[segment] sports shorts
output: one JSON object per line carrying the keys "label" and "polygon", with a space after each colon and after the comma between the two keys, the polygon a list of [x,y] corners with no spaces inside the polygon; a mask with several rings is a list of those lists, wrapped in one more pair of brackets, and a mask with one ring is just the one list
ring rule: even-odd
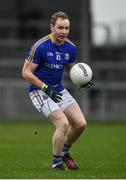
{"label": "sports shorts", "polygon": [[60,92],[64,95],[62,95],[62,99],[59,103],[55,103],[52,99],[41,90],[36,90],[32,92],[29,93],[31,100],[36,109],[40,112],[46,117],[48,117],[50,113],[58,109],[61,109],[63,111],[72,103],[77,101],[70,95],[70,94],[65,88],[64,90]]}

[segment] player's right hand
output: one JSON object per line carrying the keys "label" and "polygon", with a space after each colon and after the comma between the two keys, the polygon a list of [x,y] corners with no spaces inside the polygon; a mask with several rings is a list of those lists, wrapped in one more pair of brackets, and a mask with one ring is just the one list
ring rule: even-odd
{"label": "player's right hand", "polygon": [[61,101],[62,99],[62,93],[60,93],[54,90],[53,86],[49,85],[45,85],[42,89],[55,103],[56,101],[56,103]]}
{"label": "player's right hand", "polygon": [[86,84],[82,85],[80,85],[79,89],[81,90],[85,90],[90,88],[90,87],[94,85],[92,84],[94,84],[92,80],[93,80],[93,74],[92,77],[91,81]]}
{"label": "player's right hand", "polygon": [[80,90],[85,90],[90,88],[93,84],[93,82],[91,81],[86,84],[80,86]]}

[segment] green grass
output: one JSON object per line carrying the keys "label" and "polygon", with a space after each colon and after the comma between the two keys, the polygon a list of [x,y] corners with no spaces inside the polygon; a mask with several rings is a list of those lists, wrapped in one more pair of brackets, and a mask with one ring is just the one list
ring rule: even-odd
{"label": "green grass", "polygon": [[[71,171],[59,172],[55,171],[50,168],[51,164],[51,160],[52,149],[51,138],[54,130],[51,124],[39,122],[35,123],[31,122],[25,123],[0,123],[0,179],[10,178],[15,179],[25,178],[30,179],[30,178],[39,179],[39,178],[44,179],[44,178],[49,179],[53,178],[54,179],[58,178],[61,179],[75,179],[84,178],[88,179],[94,178],[107,179],[111,178],[115,179],[122,178],[126,178],[126,124],[124,123],[120,124],[116,123],[100,123],[102,124],[94,123],[89,123],[87,128],[85,132],[75,144],[71,150],[71,152],[80,165],[80,169],[77,171]],[[34,135],[34,130],[38,130],[38,134]]]}

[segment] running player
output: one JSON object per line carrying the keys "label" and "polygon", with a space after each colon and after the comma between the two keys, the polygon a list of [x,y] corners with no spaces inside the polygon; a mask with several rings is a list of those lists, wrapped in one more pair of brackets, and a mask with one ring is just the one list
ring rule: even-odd
{"label": "running player", "polygon": [[45,115],[55,127],[55,131],[52,138],[53,152],[52,169],[65,170],[64,162],[68,168],[74,170],[79,168],[79,166],[71,156],[69,152],[72,145],[81,135],[86,125],[86,121],[84,116],[81,111],[79,106],[76,101],[64,87],[62,83],[62,77],[65,70],[69,72],[71,68],[76,62],[76,46],[67,38],[69,33],[70,26],[70,22],[68,17],[66,13],[59,11],[52,15],[50,27],[51,33],[37,41],[31,48],[27,55],[23,68],[22,72],[22,76],[30,83],[29,90],[29,94],[32,101],[37,110]]}

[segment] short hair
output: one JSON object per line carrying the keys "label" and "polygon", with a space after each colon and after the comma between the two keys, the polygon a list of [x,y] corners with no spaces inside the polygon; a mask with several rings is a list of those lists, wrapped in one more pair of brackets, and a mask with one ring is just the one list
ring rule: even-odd
{"label": "short hair", "polygon": [[64,12],[61,11],[54,13],[51,18],[51,24],[54,25],[55,25],[56,22],[58,18],[65,19],[69,19],[67,14]]}

